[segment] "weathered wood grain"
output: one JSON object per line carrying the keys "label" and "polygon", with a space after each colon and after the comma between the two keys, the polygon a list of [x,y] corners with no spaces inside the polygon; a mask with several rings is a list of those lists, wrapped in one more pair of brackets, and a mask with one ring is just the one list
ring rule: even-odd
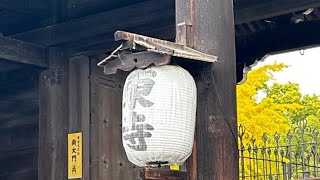
{"label": "weathered wood grain", "polygon": [[113,10],[90,16],[59,24],[54,25],[20,34],[12,36],[14,38],[47,46],[55,46],[74,41],[103,34],[109,34],[109,38],[113,40],[113,34],[117,29],[127,30],[139,26],[144,26],[155,21],[166,19],[170,14],[174,16],[174,1],[170,0],[163,1],[159,4],[158,1],[153,0],[142,3]]}
{"label": "weathered wood grain", "polygon": [[139,178],[139,168],[136,167],[128,161],[122,145],[122,129],[121,110],[122,94],[121,90],[125,79],[125,74],[120,74],[107,76],[103,74],[103,69],[96,67],[97,60],[92,60],[91,89],[91,103],[92,101],[91,110],[91,154],[92,152],[91,180],[109,179],[120,180],[135,180]]}
{"label": "weathered wood grain", "polygon": [[5,180],[18,179],[17,176],[26,180],[33,180],[37,175],[37,170],[38,166],[37,162],[38,144],[38,134],[39,130],[38,125],[39,120],[38,113],[39,106],[38,79],[39,74],[38,70],[27,65],[18,65],[9,61],[1,61],[8,69],[1,67],[0,78],[0,156],[0,161],[5,163],[0,164],[0,179]]}
{"label": "weathered wood grain", "polygon": [[[194,0],[194,40],[194,48],[205,53],[217,55],[219,62],[214,64],[202,63],[192,70],[196,81],[198,93],[196,138],[197,180],[230,180],[238,179],[238,163],[237,136],[236,103],[236,82],[235,65],[236,61],[235,52],[235,47],[234,24],[232,0],[210,0],[206,1],[198,0]],[[188,178],[191,180],[193,174]]]}
{"label": "weathered wood grain", "polygon": [[[165,35],[166,39],[173,39],[176,34],[165,34],[166,32],[175,32],[175,10],[174,0],[163,0],[159,4],[157,0],[148,1],[121,8],[108,11],[67,22],[46,27],[14,35],[14,38],[47,46],[60,46],[58,45],[73,43],[77,41],[102,35],[107,35],[105,41],[111,41],[113,38],[113,33],[117,30],[121,30],[130,31],[138,33],[145,32],[144,28],[152,27],[153,31],[156,31],[157,29]],[[263,1],[253,2],[244,7],[240,6],[234,6],[235,20],[235,24],[240,24],[252,21],[286,14],[297,11],[306,9],[310,7],[315,7],[320,5],[320,0],[281,0],[277,1]],[[161,26],[153,23],[154,22],[159,22],[163,23]],[[91,42],[96,41],[100,41],[102,40],[92,39]],[[139,26],[140,30],[134,30]],[[105,3],[100,1],[99,1],[96,3]],[[70,1],[69,3],[74,3]]]}
{"label": "weathered wood grain", "polygon": [[47,54],[46,48],[30,43],[25,42],[14,39],[1,36],[0,37],[0,58],[3,59],[16,62],[22,63],[29,64],[41,67],[48,67]]}
{"label": "weathered wood grain", "polygon": [[82,153],[83,157],[82,156],[83,164],[82,162],[83,168],[83,176],[82,180],[89,180],[90,178],[90,117],[90,65],[89,58],[84,56],[76,57],[70,59],[69,70],[69,106],[70,110],[69,117],[69,133],[82,132],[82,142],[83,149]]}
{"label": "weathered wood grain", "polygon": [[46,180],[67,179],[67,135],[69,123],[69,63],[67,57],[65,57],[63,51],[55,48],[50,50],[50,56],[49,56],[51,68],[41,73],[40,78],[40,119],[39,124],[40,128],[39,135],[39,169],[38,180]]}
{"label": "weathered wood grain", "polygon": [[45,16],[49,15],[48,10],[49,8],[47,3],[45,2],[47,1],[37,0],[33,0],[32,3],[28,0],[2,0],[0,3],[0,8],[9,11],[13,11],[17,13],[25,14],[38,15]]}

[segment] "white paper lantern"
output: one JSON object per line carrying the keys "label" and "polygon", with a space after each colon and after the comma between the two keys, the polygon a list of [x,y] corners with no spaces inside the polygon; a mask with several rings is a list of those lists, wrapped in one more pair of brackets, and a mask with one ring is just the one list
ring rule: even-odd
{"label": "white paper lantern", "polygon": [[181,164],[189,157],[192,151],[195,129],[196,107],[196,101],[197,95],[195,82],[189,72],[178,66],[167,65],[159,67],[153,67],[143,70],[138,69],[132,72],[127,78],[124,87],[123,97],[122,138],[124,147],[129,161],[138,166],[162,165]]}

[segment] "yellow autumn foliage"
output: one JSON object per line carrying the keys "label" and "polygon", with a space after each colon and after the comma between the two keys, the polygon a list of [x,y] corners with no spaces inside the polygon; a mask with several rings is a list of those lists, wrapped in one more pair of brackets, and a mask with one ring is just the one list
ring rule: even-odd
{"label": "yellow autumn foliage", "polygon": [[[273,89],[271,94],[269,85],[268,87],[268,82],[274,78],[273,73],[280,71],[287,67],[285,64],[274,64],[272,65],[267,65],[251,71],[247,75],[247,79],[245,83],[237,86],[237,107],[238,125],[244,127],[240,133],[244,133],[246,134],[239,143],[239,149],[244,148],[240,156],[245,157],[253,157],[253,155],[249,153],[248,149],[249,145],[252,148],[257,147],[261,147],[263,144],[262,136],[266,133],[270,138],[276,133],[283,137],[290,130],[291,126],[287,116],[285,116],[286,112],[290,113],[302,107],[297,103],[293,102],[279,101]],[[259,174],[263,174],[263,162],[259,161],[258,164],[252,165],[250,160],[242,157],[239,162],[244,172],[240,172],[241,179],[248,179],[243,177],[250,177],[252,172],[255,172]],[[275,141],[267,141],[267,146],[274,145]],[[271,164],[274,174],[276,164]],[[276,158],[273,153],[270,158],[274,159]],[[271,169],[267,163],[265,169]],[[255,170],[255,166],[261,167]],[[255,140],[253,143],[252,139],[253,137]],[[284,161],[288,161],[285,158]]]}
{"label": "yellow autumn foliage", "polygon": [[[271,65],[267,65],[251,71],[247,74],[247,78],[246,82],[242,84],[237,86],[237,105],[238,125],[242,125],[246,128],[246,132],[249,137],[255,137],[256,143],[262,145],[262,138],[264,132],[272,136],[275,133],[283,134],[289,131],[291,126],[289,120],[284,115],[286,111],[292,111],[302,107],[300,104],[294,103],[289,103],[277,102],[274,97],[268,97],[268,95],[262,98],[263,94],[267,94],[268,88],[268,81],[274,79],[273,73],[280,71],[287,67],[286,65],[282,64],[275,64]],[[250,143],[250,138],[243,139],[243,144],[245,145]]]}

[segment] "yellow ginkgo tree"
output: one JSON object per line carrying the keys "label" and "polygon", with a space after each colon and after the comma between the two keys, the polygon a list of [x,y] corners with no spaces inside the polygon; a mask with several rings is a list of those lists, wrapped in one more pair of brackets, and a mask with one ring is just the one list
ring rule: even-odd
{"label": "yellow ginkgo tree", "polygon": [[[246,179],[250,177],[258,177],[257,174],[273,179],[272,175],[281,179],[282,174],[277,173],[282,169],[275,163],[280,161],[286,164],[291,161],[286,151],[289,136],[287,136],[288,131],[291,131],[290,140],[291,145],[297,145],[291,147],[291,152],[301,152],[300,144],[302,139],[306,142],[304,150],[307,155],[315,142],[320,142],[320,96],[316,95],[303,95],[300,91],[299,85],[295,83],[287,83],[283,84],[277,83],[274,79],[274,73],[281,71],[288,66],[282,64],[273,64],[264,66],[253,70],[248,73],[246,82],[237,86],[237,99],[238,125],[241,126],[238,132],[243,135],[239,139],[240,159],[240,179]],[[270,149],[270,153],[267,158],[270,163],[264,163],[263,159],[267,159],[263,154],[263,149],[265,149],[265,153]],[[308,127],[308,131],[300,132],[302,121],[304,126]],[[258,158],[254,153],[255,148],[261,154]],[[298,173],[294,178],[301,178]],[[261,137],[267,137],[263,135],[268,135],[268,140]],[[298,170],[302,171],[301,167],[298,167]],[[314,164],[312,159],[309,163]],[[274,160],[272,164],[270,160]],[[281,156],[281,149],[283,153]]]}
{"label": "yellow ginkgo tree", "polygon": [[[241,141],[239,139],[239,149],[245,148],[239,156],[254,158],[254,154],[249,152],[251,147],[253,152],[254,147],[269,146],[274,146],[276,141],[271,141],[263,142],[262,135],[267,134],[270,138],[276,133],[283,137],[289,131],[292,126],[287,116],[290,115],[302,106],[294,99],[292,94],[287,95],[277,91],[277,84],[270,84],[274,77],[273,74],[287,67],[283,64],[275,64],[271,65],[267,65],[253,70],[248,73],[246,82],[237,86],[237,104],[238,126],[241,126],[239,133],[243,135]],[[240,173],[241,179],[245,179],[244,176],[251,176],[253,172],[260,175],[266,169],[273,168],[268,166],[276,166],[272,164],[266,165],[263,170],[264,163],[261,160],[252,166],[251,161],[247,159],[241,158],[240,161],[240,167],[243,167]],[[287,101],[282,99],[292,99]],[[255,169],[255,166],[260,167]],[[297,95],[301,97],[301,94]],[[252,139],[254,139],[254,144],[252,140]],[[276,158],[275,156],[270,158]]]}
{"label": "yellow ginkgo tree", "polygon": [[[274,78],[273,73],[280,71],[287,67],[283,64],[274,64],[272,65],[267,65],[251,71],[247,74],[247,78],[246,82],[242,84],[237,86],[237,102],[238,124],[243,126],[246,128],[246,132],[249,137],[256,137],[256,144],[262,144],[262,137],[264,133],[269,133],[267,134],[272,135],[276,132],[280,134],[286,133],[291,127],[287,117],[285,116],[286,112],[290,112],[302,107],[298,103],[292,102],[277,101],[277,98],[273,97],[268,94],[272,88],[272,84],[268,86],[268,82]],[[244,144],[250,143],[250,139],[248,138],[243,140]]]}

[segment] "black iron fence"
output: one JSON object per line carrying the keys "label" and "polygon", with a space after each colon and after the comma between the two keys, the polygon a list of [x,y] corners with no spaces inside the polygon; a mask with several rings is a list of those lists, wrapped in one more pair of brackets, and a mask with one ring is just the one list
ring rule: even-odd
{"label": "black iron fence", "polygon": [[318,130],[309,127],[306,120],[298,121],[296,128],[295,126],[292,131],[290,131],[286,134],[281,134],[277,133],[271,134],[264,133],[260,139],[258,144],[256,137],[251,136],[246,133],[246,128],[240,125],[238,128],[239,148],[239,163],[240,169],[239,180],[283,180],[304,179],[308,179],[312,177],[320,177],[320,168],[319,141]]}

